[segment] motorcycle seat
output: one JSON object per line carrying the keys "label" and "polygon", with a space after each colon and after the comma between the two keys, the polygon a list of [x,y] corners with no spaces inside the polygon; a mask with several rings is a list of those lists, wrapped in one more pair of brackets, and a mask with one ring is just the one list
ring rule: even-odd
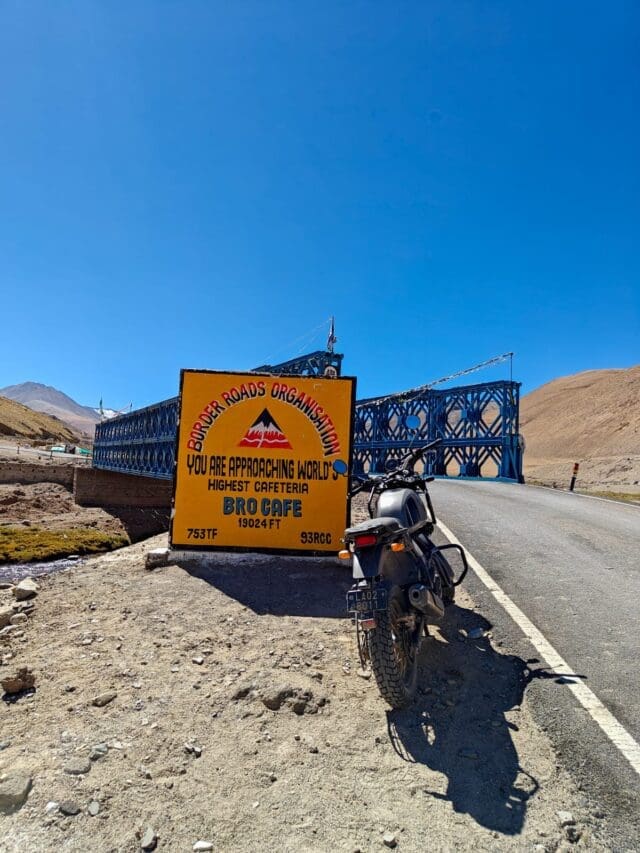
{"label": "motorcycle seat", "polygon": [[363,533],[372,532],[376,530],[385,529],[386,532],[392,532],[402,529],[399,521],[395,518],[387,516],[383,516],[366,520],[352,527],[348,528],[345,532],[345,536],[348,537]]}

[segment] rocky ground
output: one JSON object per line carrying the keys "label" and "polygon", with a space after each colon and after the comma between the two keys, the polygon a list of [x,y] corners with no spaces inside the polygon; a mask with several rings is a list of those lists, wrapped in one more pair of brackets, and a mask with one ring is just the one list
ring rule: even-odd
{"label": "rocky ground", "polygon": [[608,850],[606,826],[596,804],[587,802],[555,755],[547,736],[534,725],[527,703],[528,664],[503,643],[463,591],[422,652],[419,698],[407,712],[391,712],[359,668],[352,627],[344,612],[344,594],[350,582],[347,568],[332,561],[223,554],[204,562],[179,562],[148,572],[144,567],[144,553],[167,542],[164,535],[40,579],[35,597],[8,587],[0,591],[0,678],[7,690],[0,705],[0,811],[0,847],[3,851],[276,850],[288,851],[475,850]]}
{"label": "rocky ground", "polygon": [[524,462],[525,479],[529,483],[537,483],[558,488],[569,488],[574,461],[580,461],[580,466],[575,490],[587,493],[599,493],[606,492],[634,495],[640,500],[640,455],[613,456],[607,457],[595,457],[584,460],[579,459],[537,459],[525,453]]}

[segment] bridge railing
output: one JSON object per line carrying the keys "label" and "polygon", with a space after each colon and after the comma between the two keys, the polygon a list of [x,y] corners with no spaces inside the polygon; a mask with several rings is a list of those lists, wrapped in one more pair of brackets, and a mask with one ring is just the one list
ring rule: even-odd
{"label": "bridge railing", "polygon": [[[354,473],[382,472],[390,461],[401,458],[408,450],[439,437],[443,440],[436,452],[427,458],[422,473],[442,477],[496,478],[522,481],[522,448],[519,433],[519,382],[500,381],[440,390],[429,389],[408,398],[398,395],[377,400],[361,400],[356,403],[354,430]],[[97,424],[94,447],[93,466],[100,469],[164,479],[173,478],[178,415],[178,397]],[[266,366],[259,371],[274,373],[294,373],[294,368],[321,376],[330,365],[339,374],[342,356],[326,353],[313,353],[308,357],[301,357],[274,367]],[[420,419],[420,429],[410,430],[405,423],[410,414]]]}
{"label": "bridge railing", "polygon": [[[519,382],[499,381],[439,390],[429,389],[408,398],[398,395],[377,400],[357,401],[354,431],[354,469],[359,475],[383,472],[389,463],[401,457],[419,444],[441,438],[442,442],[434,453],[429,455],[423,468],[424,475],[522,480],[522,451],[519,433]],[[405,422],[410,415],[420,420],[420,427],[415,430],[408,429]]]}
{"label": "bridge railing", "polygon": [[123,473],[139,475],[163,479],[173,479],[178,416],[178,398],[175,397],[136,411],[113,418],[96,425],[93,461],[93,467]]}

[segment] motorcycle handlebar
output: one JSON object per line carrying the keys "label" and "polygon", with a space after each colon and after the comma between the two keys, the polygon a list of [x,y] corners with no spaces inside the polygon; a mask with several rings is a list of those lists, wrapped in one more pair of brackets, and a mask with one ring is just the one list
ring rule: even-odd
{"label": "motorcycle handlebar", "polygon": [[438,445],[442,442],[442,438],[436,438],[435,440],[411,452],[408,456],[406,460],[410,465],[411,467],[427,452]]}
{"label": "motorcycle handlebar", "polygon": [[442,438],[438,438],[415,450],[408,454],[401,463],[399,467],[376,479],[356,477],[357,482],[355,486],[351,491],[351,496],[354,496],[362,491],[368,486],[374,486],[382,482],[386,479],[391,479],[398,471],[402,470],[403,465],[408,465],[411,473],[415,464],[424,454],[438,445],[442,442]]}

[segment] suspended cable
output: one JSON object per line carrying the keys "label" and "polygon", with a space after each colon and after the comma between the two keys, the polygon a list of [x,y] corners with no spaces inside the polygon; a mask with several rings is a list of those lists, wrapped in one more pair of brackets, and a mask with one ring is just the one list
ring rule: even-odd
{"label": "suspended cable", "polygon": [[271,363],[276,357],[280,353],[286,350],[290,351],[303,340],[302,347],[296,354],[297,355],[304,349],[308,342],[318,336],[320,330],[326,326],[326,324],[330,322],[331,318],[329,317],[324,320],[314,328],[306,331],[304,333],[293,340],[285,344],[277,350],[272,353],[265,361],[266,364]]}
{"label": "suspended cable", "polygon": [[475,372],[510,359],[512,363],[514,352],[507,352],[470,367],[440,378],[420,386],[400,392],[388,394],[377,398],[369,398],[365,400],[358,401],[358,404],[377,405],[392,398],[398,398],[404,401],[409,400],[421,394],[437,385],[451,380],[455,378]]}

